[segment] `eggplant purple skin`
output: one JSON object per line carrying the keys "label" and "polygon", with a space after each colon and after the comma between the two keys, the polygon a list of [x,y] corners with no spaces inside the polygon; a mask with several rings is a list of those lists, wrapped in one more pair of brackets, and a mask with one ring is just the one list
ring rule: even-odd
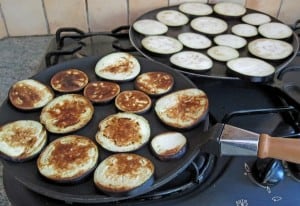
{"label": "eggplant purple skin", "polygon": [[142,184],[130,190],[126,191],[110,191],[103,189],[99,187],[94,183],[96,189],[102,192],[107,195],[114,197],[122,197],[131,196],[135,196],[139,195],[143,193],[149,188],[153,185],[155,179],[154,176],[154,171],[153,174]]}
{"label": "eggplant purple skin", "polygon": [[151,149],[154,155],[159,159],[163,161],[167,161],[175,159],[179,159],[184,156],[184,153],[185,155],[187,149],[187,145],[185,144],[177,153],[170,155],[160,155],[157,153],[155,151],[151,145]]}
{"label": "eggplant purple skin", "polygon": [[270,74],[270,75],[258,77],[259,76],[251,76],[243,74],[241,74],[238,72],[234,71],[229,68],[227,68],[227,72],[230,76],[231,75],[238,77],[243,80],[247,80],[254,83],[264,83],[272,81],[274,78],[275,73]]}
{"label": "eggplant purple skin", "polygon": [[45,180],[50,182],[53,183],[65,185],[72,185],[77,184],[82,182],[88,178],[92,175],[94,170],[95,170],[98,163],[98,160],[97,162],[94,167],[93,167],[85,172],[85,173],[78,177],[72,178],[59,179],[55,179],[49,178],[43,175],[39,172],[37,173],[43,178],[45,178]]}

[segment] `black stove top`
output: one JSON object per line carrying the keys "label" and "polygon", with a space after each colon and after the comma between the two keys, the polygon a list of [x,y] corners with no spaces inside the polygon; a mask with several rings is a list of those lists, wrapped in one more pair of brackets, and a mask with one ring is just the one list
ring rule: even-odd
{"label": "black stove top", "polygon": [[[263,160],[246,157],[216,157],[201,153],[186,170],[171,182],[153,193],[116,203],[122,205],[190,205],[194,204],[201,205],[233,205],[240,206],[263,205],[295,205],[300,204],[300,197],[294,193],[300,189],[300,166],[293,164],[271,159]],[[299,111],[289,104],[277,93],[271,88],[238,80],[216,79],[192,76],[188,76],[197,86],[206,92],[210,100],[210,108],[209,115],[211,124],[223,122],[259,133],[267,133],[273,136],[288,136],[299,137]],[[131,45],[126,31],[127,27],[122,27],[113,31],[96,34],[84,34],[77,30],[66,29],[67,35],[63,35],[64,30],[60,30],[50,46],[48,55],[42,67],[45,68],[51,65],[71,59],[94,55],[101,56],[116,51],[125,51],[136,55],[140,55]],[[7,194],[13,205],[23,205],[25,201],[29,205],[63,205],[67,203],[42,196],[27,189],[12,176],[4,167],[4,183]],[[300,69],[296,70],[300,64],[300,57],[297,56],[288,66],[295,68],[285,74],[282,78],[283,83],[287,85],[293,82],[294,87],[288,91],[299,100],[300,96]],[[61,52],[65,55],[60,56]]]}

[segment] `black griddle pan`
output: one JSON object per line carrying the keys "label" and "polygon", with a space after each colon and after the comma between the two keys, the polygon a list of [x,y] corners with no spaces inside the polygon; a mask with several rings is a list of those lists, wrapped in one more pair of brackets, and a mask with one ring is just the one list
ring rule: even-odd
{"label": "black griddle pan", "polygon": [[[106,195],[97,189],[94,185],[92,175],[77,184],[59,184],[49,181],[40,175],[36,166],[36,159],[22,163],[15,163],[7,161],[3,161],[6,171],[10,171],[13,176],[31,190],[51,198],[62,200],[68,202],[95,203],[113,202],[133,197],[153,190],[165,184],[171,180],[184,170],[193,160],[199,152],[199,140],[201,143],[201,137],[198,135],[207,128],[207,121],[204,121],[191,130],[180,131],[188,138],[188,146],[186,154],[180,159],[169,161],[162,161],[156,158],[152,153],[149,144],[134,152],[150,159],[155,164],[155,170],[154,183],[149,187],[143,187],[127,196],[115,197]],[[94,73],[94,68],[100,57],[86,57],[88,58],[79,59],[66,62],[50,67],[49,67],[31,78],[37,80],[47,85],[50,85],[50,79],[56,73],[63,70],[71,68],[77,68],[87,73],[90,81],[102,80]],[[174,78],[174,86],[172,91],[176,91],[181,89],[192,88],[196,87],[190,80],[183,75],[165,65],[139,57],[138,59],[141,65],[141,73],[152,71],[162,71],[170,73]],[[95,135],[97,131],[99,122],[107,116],[118,112],[113,101],[111,103],[94,105],[95,109],[94,115],[91,121],[83,128],[70,134],[76,134],[85,136],[95,140]],[[2,105],[0,109],[0,125],[13,121],[23,119],[39,120],[41,110],[29,111],[25,112],[14,108],[7,99]],[[152,106],[149,112],[142,114],[150,123],[151,129],[151,137],[163,132],[170,131],[174,131],[174,129],[164,125],[157,117]],[[134,89],[134,80],[127,82],[119,82],[122,91]],[[100,156],[100,161],[112,154],[99,146]],[[48,141],[50,142],[63,135],[48,133]],[[155,102],[155,97],[151,97],[154,104]],[[56,93],[57,96],[62,94]]]}

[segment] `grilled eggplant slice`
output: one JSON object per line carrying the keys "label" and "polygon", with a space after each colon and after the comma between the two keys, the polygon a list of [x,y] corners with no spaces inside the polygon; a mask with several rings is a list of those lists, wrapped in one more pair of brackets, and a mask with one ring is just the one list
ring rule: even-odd
{"label": "grilled eggplant slice", "polygon": [[36,80],[30,79],[25,79],[27,80],[22,80],[17,82],[13,84],[9,91],[9,99],[13,106],[19,109],[24,110],[32,110],[40,108],[44,106],[54,98],[54,93],[51,88]]}
{"label": "grilled eggplant slice", "polygon": [[98,158],[98,149],[96,144],[90,139],[86,137],[77,135],[67,135],[59,138],[51,142],[43,151],[40,155],[37,161],[37,166],[40,174],[49,179],[55,182],[62,183],[66,183],[77,182],[81,180],[89,174],[94,170],[97,164]]}
{"label": "grilled eggplant slice", "polygon": [[115,100],[115,104],[116,106],[120,111],[134,113],[141,113],[145,112],[149,110],[151,106],[151,99],[148,95],[141,91],[135,90],[127,90],[125,91],[124,91],[119,94],[118,95]]}
{"label": "grilled eggplant slice", "polygon": [[219,18],[207,16],[203,16],[205,17],[198,17],[192,20],[191,23],[191,27],[195,30],[202,33],[210,35],[213,35],[220,34],[226,31],[228,27],[228,24],[223,20]]}
{"label": "grilled eggplant slice", "polygon": [[231,72],[239,76],[244,78],[248,78],[253,81],[259,81],[257,82],[266,81],[272,78],[275,72],[275,68],[270,64],[260,59],[248,57],[239,57],[241,58],[234,59],[227,62],[227,66]]}
{"label": "grilled eggplant slice", "polygon": [[248,38],[249,37],[253,37],[259,34],[258,33],[258,32],[256,27],[252,25],[246,24],[240,23],[242,24],[237,24],[232,27],[231,30],[233,34],[234,32],[234,34],[239,36]]}
{"label": "grilled eggplant slice", "polygon": [[280,60],[285,58],[292,54],[293,50],[293,46],[285,41],[272,39],[263,38],[259,38],[250,42],[248,45],[248,49],[251,54],[257,57],[268,60]]}
{"label": "grilled eggplant slice", "polygon": [[10,160],[19,162],[23,162],[33,158],[34,157],[39,154],[47,142],[47,134],[46,130],[43,125],[36,121],[30,120],[19,120],[12,122],[8,123],[0,127],[0,152],[3,157]]}
{"label": "grilled eggplant slice", "polygon": [[143,189],[149,187],[153,184],[154,180],[154,172],[155,168],[153,163],[148,159],[142,156],[136,154],[128,153],[118,153],[110,156],[103,160],[96,169],[94,173],[94,182],[97,188],[106,193],[113,196],[124,196],[133,195],[139,192],[139,190],[143,191]]}
{"label": "grilled eggplant slice", "polygon": [[165,160],[178,159],[182,157],[185,154],[187,146],[187,140],[185,136],[181,133],[177,132],[166,132],[158,135],[154,137],[151,141],[151,148],[155,155],[156,156],[161,160]]}
{"label": "grilled eggplant slice", "polygon": [[248,24],[250,24],[256,26],[257,26],[271,22],[271,18],[268,15],[260,13],[250,13],[246,15],[245,15],[242,17],[242,21]]}
{"label": "grilled eggplant slice", "polygon": [[164,72],[148,72],[140,75],[136,78],[135,83],[135,87],[149,95],[153,95],[153,96],[165,94],[171,90],[174,84],[174,79],[172,75],[168,73]]}
{"label": "grilled eggplant slice", "polygon": [[204,35],[199,34],[191,32],[186,32],[178,35],[178,38],[181,43],[185,46],[189,48],[196,49],[205,49],[211,46],[212,44],[211,40]]}
{"label": "grilled eggplant slice", "polygon": [[174,27],[178,26],[182,26],[188,23],[189,19],[186,15],[178,11],[174,10],[163,10],[159,12],[158,12],[156,16],[157,20],[168,26],[172,26]]}
{"label": "grilled eggplant slice", "polygon": [[150,137],[150,126],[148,120],[141,116],[131,113],[117,113],[107,117],[99,123],[99,130],[96,135],[96,141],[104,148],[110,151],[115,152],[128,152],[136,150],[140,148],[147,143]]}
{"label": "grilled eggplant slice", "polygon": [[230,2],[220,2],[216,4],[215,4],[213,8],[213,9],[216,13],[220,15],[234,17],[238,17],[244,15],[246,12],[246,8],[242,5],[236,3]]}
{"label": "grilled eggplant slice", "polygon": [[87,84],[89,80],[87,74],[84,72],[80,70],[76,69],[68,69],[59,72],[52,76],[50,83],[53,89],[60,92],[74,92],[82,90]]}
{"label": "grilled eggplant slice", "polygon": [[142,39],[141,43],[144,48],[149,51],[154,53],[161,54],[172,54],[177,52],[183,49],[183,46],[180,41],[172,37],[171,37],[159,35],[155,36],[149,36]]}
{"label": "grilled eggplant slice", "polygon": [[247,42],[245,38],[231,34],[223,34],[219,35],[214,38],[214,42],[218,45],[222,46],[226,46],[231,47],[235,49],[239,49],[246,46]]}
{"label": "grilled eggplant slice", "polygon": [[211,59],[207,56],[206,55],[199,52],[193,51],[183,51],[175,54],[170,57],[170,62],[174,65],[181,68],[189,70],[200,71],[206,71],[210,70],[213,65],[213,63]]}
{"label": "grilled eggplant slice", "polygon": [[91,82],[87,84],[87,85],[84,89],[84,96],[86,96],[91,102],[96,103],[105,103],[110,101],[116,97],[120,92],[120,87],[117,83],[105,81],[94,81],[96,82]]}
{"label": "grilled eggplant slice", "polygon": [[164,24],[158,21],[151,19],[142,19],[133,23],[133,28],[138,32],[145,35],[160,35],[165,33],[168,31],[168,27]]}
{"label": "grilled eggplant slice", "polygon": [[271,22],[259,26],[258,28],[258,32],[263,36],[267,38],[276,39],[283,39],[287,38],[291,36],[293,32],[291,28],[288,26],[282,23],[276,22]]}
{"label": "grilled eggplant slice", "polygon": [[180,4],[178,8],[181,12],[191,15],[197,16],[201,16],[210,15],[213,11],[212,7],[209,5],[204,3],[196,2],[185,2],[187,3]]}
{"label": "grilled eggplant slice", "polygon": [[239,53],[236,49],[226,46],[214,46],[207,50],[208,55],[212,58],[218,61],[222,61],[222,62],[237,58],[238,56],[239,58]]}
{"label": "grilled eggplant slice", "polygon": [[55,133],[66,133],[75,131],[83,127],[92,119],[94,108],[91,102],[85,97],[81,95],[77,94],[65,94],[54,99],[48,104],[43,108],[40,117],[40,122],[45,125],[48,131]]}
{"label": "grilled eggplant slice", "polygon": [[140,70],[140,65],[138,61],[135,57],[128,53],[122,52],[116,52],[107,55],[101,58],[97,63],[95,67],[95,71],[98,76],[105,79],[109,80],[118,81],[128,81],[133,79],[139,74]]}
{"label": "grilled eggplant slice", "polygon": [[177,91],[164,96],[157,100],[155,107],[155,111],[160,120],[167,125],[176,128],[184,129],[193,127],[195,125],[205,118],[208,110],[208,99],[206,94],[202,90],[195,88],[186,89]]}

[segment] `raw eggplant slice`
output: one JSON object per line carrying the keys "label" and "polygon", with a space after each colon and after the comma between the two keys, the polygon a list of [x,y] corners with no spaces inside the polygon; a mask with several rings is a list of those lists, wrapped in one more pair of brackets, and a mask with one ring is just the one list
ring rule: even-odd
{"label": "raw eggplant slice", "polygon": [[251,41],[248,45],[248,49],[251,54],[257,57],[268,60],[278,60],[283,59],[289,56],[293,52],[293,48],[292,45],[284,41],[280,40],[270,39],[265,38],[262,38]]}
{"label": "raw eggplant slice", "polygon": [[96,144],[89,138],[77,135],[70,135],[61,137],[51,142],[43,151],[40,155],[37,161],[37,166],[40,173],[45,177],[55,182],[64,183],[77,182],[81,180],[93,171],[96,166],[98,158],[98,149]]}
{"label": "raw eggplant slice", "polygon": [[291,36],[293,32],[291,28],[288,26],[282,23],[276,22],[271,22],[259,26],[258,28],[258,32],[263,36],[267,38],[276,39],[283,39],[287,38]]}
{"label": "raw eggplant slice", "polygon": [[224,16],[237,17],[244,15],[246,12],[246,8],[242,5],[236,3],[228,2],[221,2],[214,5],[213,9],[216,13]]}
{"label": "raw eggplant slice", "polygon": [[208,110],[208,99],[204,91],[196,88],[191,88],[189,89],[185,89],[174,92],[164,96],[157,100],[154,108],[157,115],[161,121],[165,124],[174,128],[179,128],[181,129],[190,128],[197,124],[205,118]]}
{"label": "raw eggplant slice", "polygon": [[122,52],[114,52],[103,57],[98,61],[95,67],[95,73],[100,77],[108,80],[121,81],[128,81],[134,79],[140,72],[140,65],[138,61],[135,57],[128,53]]}
{"label": "raw eggplant slice", "polygon": [[16,82],[12,85],[9,91],[8,97],[13,106],[19,109],[24,110],[31,110],[38,109],[44,106],[51,101],[54,97],[54,93],[50,87],[38,81],[31,79],[27,79]]}
{"label": "raw eggplant slice", "polygon": [[218,45],[222,46],[226,46],[231,47],[235,49],[239,49],[245,46],[246,46],[247,42],[245,38],[236,35],[230,34],[223,34],[219,35],[214,38],[214,42]]}
{"label": "raw eggplant slice", "polygon": [[218,61],[220,61],[224,62],[239,57],[239,53],[236,49],[226,46],[214,46],[207,50],[208,55],[212,58]]}
{"label": "raw eggplant slice", "polygon": [[30,120],[20,120],[11,122],[1,126],[0,129],[0,154],[5,158],[13,161],[22,162],[29,160],[36,156],[43,148],[46,144],[47,140],[47,133],[45,129],[42,124],[36,121]]}
{"label": "raw eggplant slice", "polygon": [[219,18],[206,16],[204,17],[198,17],[192,20],[191,23],[191,27],[195,30],[205,34],[208,34],[213,35],[222,33],[226,31],[228,27],[228,24],[223,20]]}
{"label": "raw eggplant slice", "polygon": [[187,146],[187,140],[185,136],[181,133],[177,132],[167,132],[156,135],[151,141],[151,148],[154,153],[159,159],[164,160],[178,159],[182,157],[185,153]]}
{"label": "raw eggplant slice", "polygon": [[253,26],[258,26],[263,24],[271,22],[271,18],[268,15],[260,13],[249,13],[251,14],[247,14],[242,17],[242,21],[248,24],[255,25]]}
{"label": "raw eggplant slice", "polygon": [[187,2],[182,4],[178,7],[181,12],[191,15],[198,16],[202,16],[211,14],[213,11],[212,7],[209,5],[204,3],[196,2]]}
{"label": "raw eggplant slice", "polygon": [[141,43],[144,48],[151,52],[159,54],[172,54],[177,52],[183,49],[183,45],[176,39],[172,37],[157,35],[159,36],[148,36],[142,39]]}
{"label": "raw eggplant slice", "polygon": [[127,152],[134,151],[140,148],[147,143],[150,137],[150,126],[148,120],[141,116],[131,113],[127,113],[119,113],[111,115],[107,117],[99,123],[99,129],[96,135],[96,140],[101,146],[109,151],[116,152]]}
{"label": "raw eggplant slice", "polygon": [[266,81],[272,78],[275,72],[275,68],[270,64],[260,59],[248,57],[239,57],[241,58],[234,59],[227,62],[227,66],[230,71],[235,74],[241,77],[247,78],[254,82],[257,82]]}
{"label": "raw eggplant slice", "polygon": [[118,154],[114,154],[109,156],[101,162],[94,172],[94,182],[96,187],[105,193],[112,196],[128,196],[137,194],[139,191],[149,187],[153,184],[154,180],[154,173],[155,167],[153,163],[147,158],[136,154],[130,153],[120,153]]}
{"label": "raw eggplant slice", "polygon": [[234,33],[236,35],[243,37],[253,37],[259,34],[258,33],[258,32],[256,27],[252,25],[246,24],[238,24],[234,25],[231,29],[232,33]]}
{"label": "raw eggplant slice", "polygon": [[160,35],[165,33],[168,31],[168,27],[164,24],[158,21],[151,19],[142,19],[133,23],[133,28],[138,32],[145,35]]}
{"label": "raw eggplant slice", "polygon": [[179,41],[185,46],[189,48],[196,49],[205,49],[211,46],[212,44],[211,40],[207,37],[204,35],[203,35],[196,33],[190,32],[186,32],[184,33],[180,33],[178,36]]}
{"label": "raw eggplant slice", "polygon": [[159,21],[168,26],[182,26],[188,23],[189,19],[186,15],[178,11],[174,10],[164,10],[157,13],[156,17],[158,20]]}
{"label": "raw eggplant slice", "polygon": [[182,51],[171,56],[170,58],[170,62],[174,65],[184,69],[192,70],[197,71],[206,71],[212,68],[213,64],[212,60],[207,56],[206,55],[199,52],[191,51]]}

